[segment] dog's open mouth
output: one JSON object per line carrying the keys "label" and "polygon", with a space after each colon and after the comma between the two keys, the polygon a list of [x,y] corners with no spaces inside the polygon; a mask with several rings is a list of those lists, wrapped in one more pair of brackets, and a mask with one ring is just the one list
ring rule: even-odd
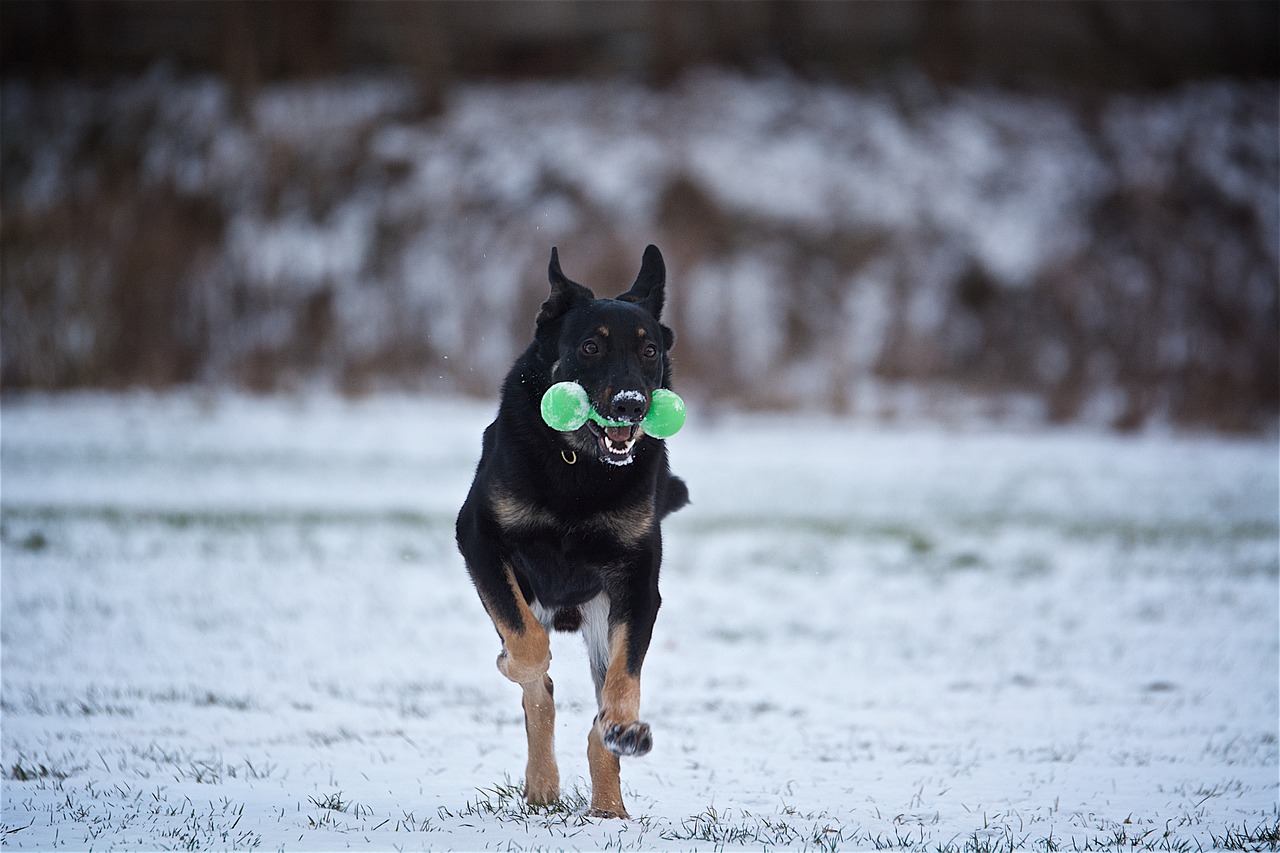
{"label": "dog's open mouth", "polygon": [[600,451],[600,456],[603,461],[613,464],[622,465],[629,464],[632,460],[632,452],[639,435],[639,426],[634,424],[618,427],[611,426],[605,427],[589,421],[588,426],[595,437]]}

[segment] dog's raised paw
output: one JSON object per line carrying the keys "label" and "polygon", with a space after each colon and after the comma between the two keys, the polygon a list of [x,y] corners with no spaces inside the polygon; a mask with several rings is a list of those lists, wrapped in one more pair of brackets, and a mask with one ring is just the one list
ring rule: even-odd
{"label": "dog's raised paw", "polygon": [[647,723],[639,722],[634,722],[629,724],[615,724],[607,726],[603,732],[602,739],[603,745],[617,756],[638,756],[646,754],[652,749],[653,742],[650,727]]}

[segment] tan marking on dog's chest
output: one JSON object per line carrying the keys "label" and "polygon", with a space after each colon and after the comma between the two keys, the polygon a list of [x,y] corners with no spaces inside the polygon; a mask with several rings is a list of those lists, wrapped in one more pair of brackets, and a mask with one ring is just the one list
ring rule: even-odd
{"label": "tan marking on dog's chest", "polygon": [[503,489],[495,489],[490,496],[490,506],[500,527],[505,530],[527,530],[533,528],[559,526],[558,519],[552,512],[520,498]]}
{"label": "tan marking on dog's chest", "polygon": [[585,524],[593,530],[611,536],[626,545],[634,545],[649,534],[653,526],[655,514],[651,503],[641,503],[619,510],[600,513],[590,518]]}
{"label": "tan marking on dog's chest", "polygon": [[597,513],[575,524],[567,523],[550,510],[518,497],[503,489],[495,489],[490,498],[490,505],[500,528],[511,531],[524,531],[540,528],[560,529],[567,532],[575,529],[609,536],[628,546],[634,545],[650,533],[656,516],[651,502],[642,502],[626,508]]}

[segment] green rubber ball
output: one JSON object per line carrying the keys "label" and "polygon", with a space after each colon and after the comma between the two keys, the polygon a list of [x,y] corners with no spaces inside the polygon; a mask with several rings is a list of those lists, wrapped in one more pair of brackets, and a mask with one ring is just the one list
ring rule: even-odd
{"label": "green rubber ball", "polygon": [[570,432],[579,429],[587,420],[592,408],[586,392],[577,382],[567,381],[554,384],[545,392],[541,400],[541,415],[546,424],[557,431]]}
{"label": "green rubber ball", "polygon": [[683,427],[686,417],[685,403],[677,394],[669,389],[659,388],[653,392],[649,411],[642,423],[645,433],[659,439],[665,439],[677,433]]}

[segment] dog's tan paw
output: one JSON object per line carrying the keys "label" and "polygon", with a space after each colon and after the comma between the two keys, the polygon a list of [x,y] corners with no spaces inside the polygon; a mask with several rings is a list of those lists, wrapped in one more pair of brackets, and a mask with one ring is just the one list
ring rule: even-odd
{"label": "dog's tan paw", "polygon": [[527,781],[525,796],[526,802],[532,806],[546,806],[557,802],[560,798],[558,778],[541,780],[536,779]]}
{"label": "dog's tan paw", "polygon": [[627,724],[603,724],[601,730],[601,739],[604,746],[617,756],[640,756],[648,753],[652,748],[653,743],[650,725],[637,721]]}
{"label": "dog's tan paw", "polygon": [[628,820],[631,816],[620,806],[616,808],[605,808],[593,807],[586,812],[587,817],[607,819],[617,819]]}

